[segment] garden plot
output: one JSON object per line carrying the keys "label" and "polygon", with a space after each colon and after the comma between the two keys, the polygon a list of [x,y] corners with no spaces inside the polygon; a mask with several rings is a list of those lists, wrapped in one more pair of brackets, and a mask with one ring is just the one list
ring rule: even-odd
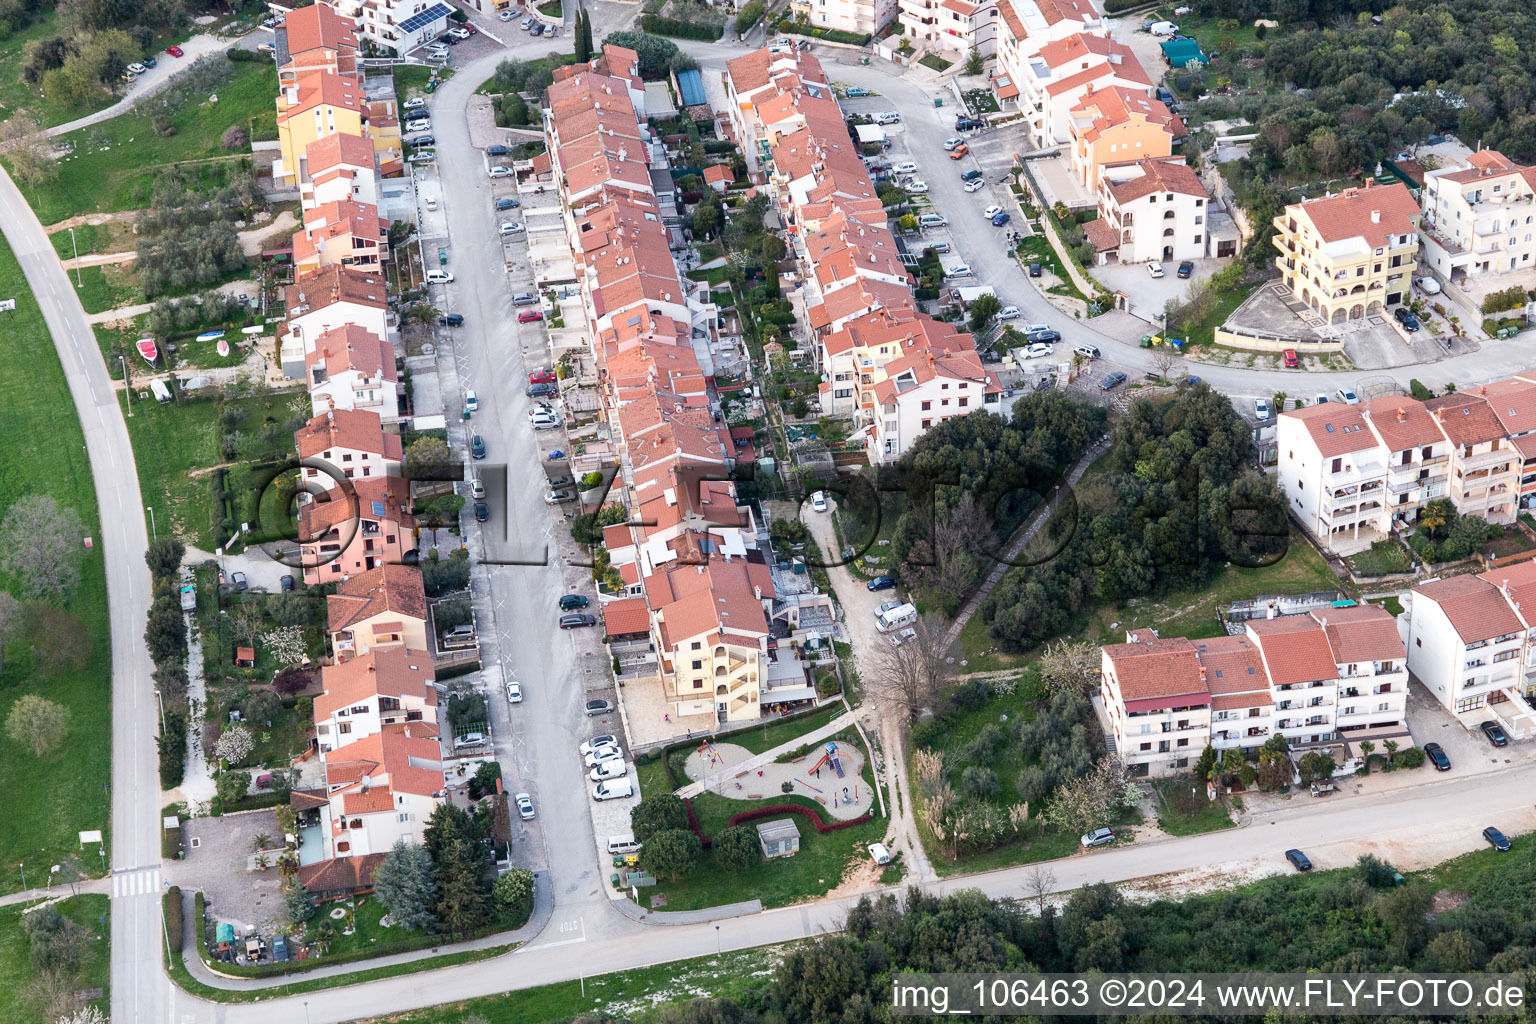
{"label": "garden plot", "polygon": [[[732,743],[704,744],[686,758],[685,770],[689,778],[705,782],[708,790],[728,799],[751,801],[771,800],[790,794],[817,801],[833,819],[845,820],[873,813],[874,793],[861,774],[865,760],[864,753],[853,744],[817,742],[802,756],[791,761],[759,763],[763,757]],[[841,768],[841,777],[829,758],[828,746],[835,748],[836,765]],[[787,794],[783,787],[787,782],[791,787]]]}

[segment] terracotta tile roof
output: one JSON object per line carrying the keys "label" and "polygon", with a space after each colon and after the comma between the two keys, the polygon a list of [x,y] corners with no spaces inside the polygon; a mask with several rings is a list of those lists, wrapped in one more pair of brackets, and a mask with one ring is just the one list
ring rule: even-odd
{"label": "terracotta tile roof", "polygon": [[[1407,187],[1398,181],[1388,185],[1376,185],[1366,189],[1350,188],[1337,195],[1306,201],[1286,207],[1288,214],[1309,219],[1316,234],[1326,242],[1360,238],[1371,248],[1384,247],[1391,235],[1415,235],[1421,210]],[[1379,212],[1379,219],[1373,221],[1373,214]]]}
{"label": "terracotta tile roof", "polygon": [[1495,569],[1479,574],[1480,578],[1506,591],[1508,600],[1518,616],[1528,624],[1536,624],[1536,562],[1529,561]]}
{"label": "terracotta tile roof", "polygon": [[369,789],[378,788],[393,792],[429,797],[439,794],[446,788],[446,782],[441,766],[441,747],[437,739],[413,734],[410,726],[387,726],[380,732],[324,753],[327,786],[333,798],[340,791],[370,780]]}
{"label": "terracotta tile roof", "polygon": [[322,70],[301,72],[296,83],[282,99],[293,98],[278,114],[276,119],[280,124],[320,106],[328,106],[350,110],[362,114],[364,110],[364,92],[361,86],[350,79]]}
{"label": "terracotta tile roof", "polygon": [[364,137],[344,132],[335,132],[308,144],[305,151],[309,174],[313,177],[338,166],[343,165],[367,169],[376,168],[376,151],[371,141]]}
{"label": "terracotta tile roof", "polygon": [[[1106,67],[1118,77],[1150,87],[1153,83],[1130,48],[1105,36],[1078,33],[1047,43],[1038,52],[1040,59],[1053,70],[1071,69],[1073,73],[1082,69],[1095,66]],[[1119,58],[1117,63],[1110,58]]]}
{"label": "terracotta tile roof", "polygon": [[291,10],[284,15],[283,27],[287,36],[287,47],[290,54],[297,55],[314,48],[325,47],[336,49],[357,49],[357,40],[351,19],[338,15],[329,5],[317,3],[310,6]]}
{"label": "terracotta tile roof", "polygon": [[1407,652],[1399,634],[1395,617],[1380,605],[1365,604],[1347,608],[1332,608],[1310,612],[1310,616],[1325,628],[1334,659],[1337,665],[1378,661],[1403,661]]}
{"label": "terracotta tile roof", "polygon": [[402,565],[387,564],[339,582],[336,594],[327,597],[328,628],[333,633],[386,612],[393,612],[424,622],[426,615],[426,603],[420,569]]}
{"label": "terracotta tile roof", "polygon": [[380,696],[396,698],[410,697],[419,698],[426,707],[436,707],[438,703],[433,662],[428,652],[407,649],[403,645],[376,649],[340,664],[326,666],[322,669],[323,693],[315,702],[315,721],[323,721],[338,708],[344,708]]}
{"label": "terracotta tile roof", "polygon": [[716,164],[705,168],[703,177],[706,183],[712,184],[718,181],[729,183],[734,180],[734,176],[727,166]]}
{"label": "terracotta tile roof", "polygon": [[1129,166],[1141,170],[1140,176],[1118,181],[1104,179],[1101,187],[1112,195],[1118,203],[1125,204],[1155,193],[1175,193],[1207,198],[1207,191],[1194,170],[1183,163],[1181,158],[1142,159]]}
{"label": "terracotta tile roof", "polygon": [[998,10],[1002,20],[1012,34],[1015,39],[1021,41],[1027,37],[1027,33],[1013,5],[1011,0],[998,0]]}
{"label": "terracotta tile roof", "polygon": [[379,275],[336,265],[327,265],[305,276],[286,288],[285,296],[289,319],[344,301],[380,309],[387,307],[387,289],[383,278]]}
{"label": "terracotta tile roof", "polygon": [[1303,423],[1322,457],[1330,458],[1377,447],[1378,441],[1367,425],[1360,406],[1331,402],[1283,412],[1282,416],[1298,420]]}
{"label": "terracotta tile roof", "polygon": [[1104,646],[1101,652],[1110,660],[1122,700],[1128,703],[1141,700],[1192,695],[1204,696],[1208,694],[1207,684],[1201,677],[1201,666],[1194,646],[1188,639],[1173,638]]}
{"label": "terracotta tile roof", "polygon": [[1055,24],[1063,20],[1083,22],[1098,20],[1100,15],[1089,0],[1033,0],[1047,24]]}
{"label": "terracotta tile roof", "polygon": [[[1224,636],[1191,641],[1205,670],[1205,682],[1212,695],[1227,695],[1269,690],[1269,679],[1265,670],[1261,653],[1255,644],[1246,636]],[[1268,703],[1267,696],[1261,703]]]}
{"label": "terracotta tile roof", "polygon": [[1120,240],[1114,229],[1105,221],[1101,219],[1095,219],[1085,223],[1083,226],[1086,237],[1095,247],[1095,252],[1103,252],[1118,249]]}
{"label": "terracotta tile roof", "polygon": [[1157,99],[1121,86],[1111,86],[1106,88],[1090,89],[1072,109],[1072,113],[1090,116],[1093,124],[1083,132],[1084,137],[1091,141],[1110,128],[1140,120],[1164,128],[1174,139],[1185,134],[1182,121]]}
{"label": "terracotta tile roof", "polygon": [[1536,384],[1515,378],[1468,389],[1466,393],[1484,398],[1506,433],[1511,436],[1526,434],[1536,430]]}
{"label": "terracotta tile roof", "polygon": [[1444,441],[1444,437],[1434,419],[1421,401],[1403,396],[1386,396],[1363,403],[1359,408],[1365,411],[1368,423],[1389,451],[1399,452]]}
{"label": "terracotta tile roof", "polygon": [[1318,623],[1309,617],[1299,615],[1267,620],[1252,620],[1246,626],[1263,654],[1268,674],[1275,685],[1336,679],[1338,670],[1326,633]]}
{"label": "terracotta tile roof", "polygon": [[1516,164],[1503,154],[1495,150],[1481,150],[1467,157],[1468,168],[1459,170],[1449,171],[1436,177],[1461,184],[1467,184],[1478,180],[1505,174],[1523,174],[1530,169]]}
{"label": "terracotta tile roof", "polygon": [[1456,445],[1473,445],[1506,437],[1506,431],[1486,399],[1475,394],[1459,392],[1440,396],[1425,402],[1426,409],[1431,413],[1446,436]]}
{"label": "terracotta tile roof", "polygon": [[300,506],[297,540],[306,546],[322,540],[331,529],[337,528],[341,541],[351,543],[364,522],[392,524],[395,529],[408,532],[414,529],[416,520],[411,514],[410,483],[402,478],[385,476],[352,480],[355,502],[343,495],[337,486]]}
{"label": "terracotta tile roof", "polygon": [[644,598],[631,598],[607,603],[603,606],[603,618],[606,633],[610,636],[648,632],[650,627],[650,615]]}
{"label": "terracotta tile roof", "polygon": [[347,324],[324,332],[315,339],[314,349],[306,355],[306,365],[312,370],[322,368],[327,379],[354,370],[366,377],[373,377],[393,381],[398,380],[393,346],[379,336],[356,324]]}
{"label": "terracotta tile roof", "polygon": [[301,458],[316,457],[334,449],[345,449],[375,454],[386,460],[397,462],[402,458],[401,440],[398,434],[383,433],[381,417],[377,413],[365,410],[350,410],[337,408],[313,417],[295,435]]}
{"label": "terracotta tile roof", "polygon": [[328,805],[328,800],[323,789],[293,789],[290,794],[290,805],[297,810],[317,809]]}
{"label": "terracotta tile roof", "polygon": [[666,650],[674,650],[686,640],[705,635],[712,636],[727,632],[767,635],[769,629],[761,601],[773,595],[770,575],[760,597],[753,587],[763,588],[764,579],[753,580],[745,560],[710,558],[706,565],[679,565],[668,571],[655,573],[645,578],[645,590],[650,608],[659,618],[659,631]]}
{"label": "terracotta tile roof", "polygon": [[299,867],[296,878],[307,891],[314,893],[345,892],[358,892],[372,889],[375,871],[388,854],[374,853],[357,857],[338,857]]}
{"label": "terracotta tile roof", "polygon": [[1465,575],[1427,582],[1412,589],[1414,594],[1437,603],[1462,641],[1469,644],[1520,631],[1522,623],[1498,586],[1481,576]]}

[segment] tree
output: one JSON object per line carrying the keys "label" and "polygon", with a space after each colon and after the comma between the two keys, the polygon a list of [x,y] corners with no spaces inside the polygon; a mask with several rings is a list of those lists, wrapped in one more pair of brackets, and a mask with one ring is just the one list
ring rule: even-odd
{"label": "tree", "polygon": [[589,57],[597,52],[594,45],[590,11],[583,10],[581,29],[582,44]]}
{"label": "tree", "polygon": [[688,817],[682,800],[674,794],[664,793],[643,799],[631,809],[631,831],[639,842],[647,843],[652,835],[664,831],[689,829]]}
{"label": "tree", "polygon": [[725,829],[715,840],[714,845],[716,859],[727,868],[734,871],[745,871],[761,862],[760,846],[755,829],[744,824]]}
{"label": "tree", "polygon": [[1090,689],[1098,677],[1101,665],[1100,649],[1089,641],[1072,641],[1064,639],[1046,647],[1040,659],[1041,678],[1048,693],[1053,694],[1065,690],[1082,693]]}
{"label": "tree", "polygon": [[429,559],[421,565],[423,586],[428,596],[434,597],[465,590],[469,583],[469,563],[467,558],[459,558],[456,551],[455,556],[447,559]]}
{"label": "tree", "polygon": [[80,968],[89,936],[83,927],[51,905],[45,905],[22,917],[29,946],[29,956],[32,966],[40,972],[58,972],[72,974]]}
{"label": "tree", "polygon": [[27,745],[37,757],[41,758],[61,745],[68,731],[71,719],[71,711],[63,705],[34,694],[27,694],[18,699],[7,715],[5,724],[7,736],[13,741]]}
{"label": "tree", "polygon": [[441,858],[433,858],[438,865],[436,874],[439,894],[437,906],[437,918],[443,928],[456,935],[466,934],[483,926],[490,921],[490,885],[487,879],[488,860],[486,846],[476,838],[466,837],[454,839],[445,849]]}
{"label": "tree", "polygon": [[1128,785],[1124,767],[1114,755],[1106,755],[1099,759],[1088,774],[1060,785],[1045,813],[1046,820],[1070,834],[1085,832],[1097,827],[1102,827],[1112,814],[1134,799],[1132,788]]}
{"label": "tree", "polygon": [[1045,913],[1045,897],[1055,891],[1057,880],[1055,875],[1050,869],[1043,866],[1037,865],[1028,872],[1025,877],[1025,891],[1037,901],[1039,915],[1043,917]]}
{"label": "tree", "polygon": [[964,64],[964,70],[967,75],[977,76],[983,73],[985,61],[983,56],[978,49],[973,48],[969,53]]}
{"label": "tree", "polygon": [[220,143],[225,150],[236,151],[247,149],[248,141],[245,130],[237,125],[232,125],[223,132]]}
{"label": "tree", "polygon": [[946,653],[939,639],[945,630],[933,616],[925,616],[913,626],[917,637],[900,645],[878,644],[870,654],[874,671],[868,683],[880,700],[906,713],[908,719],[914,721],[924,710],[936,706],[951,677],[951,669],[945,658]]}
{"label": "tree", "polygon": [[647,872],[664,881],[681,881],[693,870],[702,851],[700,840],[692,831],[683,829],[668,829],[656,833],[645,839],[640,855],[640,866]]}
{"label": "tree", "polygon": [[18,111],[14,116],[0,123],[0,150],[5,152],[10,173],[25,185],[35,186],[52,177],[57,172],[57,162],[53,148],[35,120],[26,111]]}
{"label": "tree", "polygon": [[152,580],[169,582],[174,580],[185,555],[185,545],[178,539],[170,536],[153,540],[146,552],[146,561],[151,571]]}
{"label": "tree", "polygon": [[913,522],[910,534],[904,531],[899,544],[902,577],[913,589],[923,593],[946,609],[954,609],[974,584],[982,569],[984,554],[993,548],[995,539],[985,513],[972,494],[964,493],[954,505],[945,507],[935,495],[931,527],[927,521]]}
{"label": "tree", "polygon": [[1200,780],[1209,782],[1213,779],[1217,769],[1217,751],[1207,742],[1194,768],[1194,773]]}
{"label": "tree", "polygon": [[1374,753],[1376,746],[1374,742],[1369,740],[1364,740],[1359,743],[1362,759],[1362,774],[1369,774],[1370,768],[1370,757]]}
{"label": "tree", "polygon": [[218,775],[216,782],[216,794],[220,801],[226,804],[234,803],[244,798],[248,793],[251,781],[251,774],[247,772],[231,771],[227,770]]}
{"label": "tree", "polygon": [[374,883],[375,891],[396,923],[409,930],[430,930],[436,923],[435,909],[437,897],[432,859],[423,846],[400,838],[376,869]]}
{"label": "tree", "polygon": [[1297,762],[1297,770],[1300,776],[1302,786],[1310,786],[1314,781],[1327,782],[1333,777],[1335,764],[1331,755],[1322,751],[1311,751],[1302,755]]}
{"label": "tree", "polygon": [[574,49],[575,63],[582,64],[589,62],[592,57],[592,49],[589,24],[586,11],[577,13]]}
{"label": "tree", "polygon": [[701,239],[710,239],[719,231],[723,218],[721,208],[717,197],[713,190],[709,190],[701,201],[695,208],[692,220],[692,225],[695,237]]}
{"label": "tree", "polygon": [[144,637],[146,646],[155,664],[172,663],[180,660],[187,650],[186,627],[177,600],[168,594],[162,594],[152,602],[148,613]]}
{"label": "tree", "polygon": [[410,476],[419,479],[430,475],[430,471],[448,466],[454,461],[451,453],[445,441],[434,436],[422,436],[412,442],[404,451],[405,463]]}
{"label": "tree", "polygon": [[987,324],[1001,309],[1001,304],[995,295],[988,293],[980,296],[972,303],[969,313],[968,324],[973,332],[980,332]]}
{"label": "tree", "polygon": [[255,646],[265,627],[265,623],[260,603],[253,601],[246,601],[235,606],[228,616],[228,624],[231,635],[244,646]]}
{"label": "tree", "polygon": [[215,745],[216,756],[232,767],[241,765],[254,749],[254,741],[250,730],[240,723],[231,723],[222,733]]}
{"label": "tree", "polygon": [[608,34],[603,44],[612,44],[635,50],[637,54],[642,78],[652,82],[666,77],[674,59],[680,55],[677,45],[669,40],[658,36],[630,31],[621,31]]}
{"label": "tree", "polygon": [[16,598],[7,592],[0,590],[0,675],[3,675],[5,648],[20,629],[23,623],[21,607]]}
{"label": "tree", "polygon": [[315,910],[313,900],[303,885],[294,878],[289,880],[284,889],[284,901],[286,913],[293,924],[301,924],[313,917]]}
{"label": "tree", "polygon": [[86,532],[79,516],[73,509],[60,509],[52,497],[45,495],[27,495],[14,502],[0,524],[0,567],[16,578],[26,596],[60,605],[66,603],[78,584],[84,554],[83,539]]}
{"label": "tree", "polygon": [[500,876],[492,885],[492,895],[505,915],[515,918],[523,916],[533,903],[535,891],[535,875],[530,871],[519,868],[511,868]]}

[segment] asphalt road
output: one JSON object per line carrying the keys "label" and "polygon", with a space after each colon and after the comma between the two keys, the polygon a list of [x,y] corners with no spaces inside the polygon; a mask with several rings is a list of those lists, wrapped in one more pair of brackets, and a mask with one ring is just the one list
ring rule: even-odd
{"label": "asphalt road", "polygon": [[112,772],[110,848],[114,886],[111,907],[111,1015],[115,1021],[163,1021],[169,983],[161,968],[160,905],[159,782],[156,755],[157,715],[151,661],[141,639],[150,598],[150,576],[144,557],[150,537],[127,429],[99,349],[75,291],[43,229],[7,173],[0,168],[0,228],[18,258],[54,340],[84,432],[103,532],[95,541],[105,561],[112,647]]}

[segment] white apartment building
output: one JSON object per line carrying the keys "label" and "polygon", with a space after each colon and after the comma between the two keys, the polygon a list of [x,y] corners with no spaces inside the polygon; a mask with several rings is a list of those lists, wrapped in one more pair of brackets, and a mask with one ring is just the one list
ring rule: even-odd
{"label": "white apartment building", "polygon": [[1208,219],[1210,199],[1197,174],[1183,163],[1182,157],[1166,157],[1104,167],[1098,190],[1100,218],[1106,241],[1115,247],[1098,252],[1098,264],[1196,260],[1207,256],[1209,232]]}
{"label": "white apartment building", "polygon": [[453,7],[438,0],[337,0],[333,5],[337,12],[353,20],[356,32],[379,48],[400,56],[436,38],[447,28]]}
{"label": "white apartment building", "polygon": [[[419,723],[436,726],[438,700],[432,659],[428,652],[398,646],[378,648],[364,655],[322,669],[323,692],[313,702],[318,746],[322,754],[383,731],[386,726]],[[415,729],[418,735],[431,736],[431,729]]]}
{"label": "white apartment building", "polygon": [[284,376],[298,381],[306,377],[306,356],[313,351],[320,336],[334,329],[355,325],[378,337],[389,338],[391,322],[384,279],[373,272],[366,272],[332,264],[302,278],[285,289],[288,317],[283,335],[278,339],[280,360]]}
{"label": "white apartment building", "polygon": [[1415,587],[1404,603],[1408,642],[1408,669],[1441,703],[1469,726],[1490,717],[1480,709],[1492,707],[1496,715],[1512,725],[1528,718],[1523,696],[1536,688],[1533,642],[1536,638],[1536,567],[1528,562],[1479,574],[1432,580]]}
{"label": "white apartment building", "polygon": [[791,9],[796,16],[803,14],[812,26],[866,35],[876,34],[897,16],[898,8],[897,0],[792,0]]}
{"label": "white apartment building", "polygon": [[1210,744],[1218,750],[1249,749],[1262,745],[1272,734],[1275,709],[1261,654],[1252,639],[1244,635],[1212,638],[1192,641],[1204,671],[1204,679],[1211,696]]}
{"label": "white apartment building", "polygon": [[899,18],[906,36],[918,50],[948,52],[962,60],[974,50],[986,57],[992,55],[996,48],[997,25],[999,17],[998,0],[899,0]]}
{"label": "white apartment building", "polygon": [[1428,400],[1425,405],[1450,442],[1449,495],[1458,512],[1482,517],[1493,523],[1506,524],[1514,522],[1523,459],[1485,398],[1474,393],[1453,393]]}
{"label": "white apartment building", "polygon": [[305,149],[298,168],[301,206],[306,210],[329,203],[354,202],[379,206],[379,196],[376,149],[370,139],[348,133],[333,133],[310,143]]}
{"label": "white apartment building", "polygon": [[309,387],[313,414],[318,416],[330,409],[367,410],[377,413],[384,424],[398,422],[400,418],[400,392],[393,345],[355,324],[326,331],[316,339],[315,349],[306,356],[306,382]]}
{"label": "white apartment building", "polygon": [[1211,737],[1211,696],[1195,646],[1188,639],[1158,639],[1150,631],[1128,634],[1127,643],[1101,647],[1101,683],[1100,690],[1119,756],[1133,776],[1163,776],[1191,768]]}
{"label": "white apartment building", "polygon": [[872,388],[877,407],[870,425],[869,448],[873,461],[890,462],[900,458],[924,432],[945,420],[979,410],[999,412],[1002,391],[996,377],[987,371],[974,350],[938,353],[925,349],[889,362],[883,368],[884,378]]}
{"label": "white apartment building", "polygon": [[420,842],[433,810],[442,802],[447,787],[435,725],[424,737],[417,726],[391,726],[378,733],[331,750],[324,755],[329,824],[323,836],[330,855],[339,858],[387,854],[398,839]]}
{"label": "white apartment building", "polygon": [[[1035,149],[1071,143],[1071,111],[1088,91],[1118,86],[1152,95],[1153,82],[1130,48],[1104,35],[1077,32],[1045,43],[1031,35],[1014,46],[1000,42],[998,49],[999,64],[1017,90],[1018,107],[1025,111],[1030,141]],[[1008,85],[994,81],[994,91],[1001,95]],[[1010,39],[1010,32],[1000,32],[1000,39]]]}
{"label": "white apartment building", "polygon": [[1107,35],[1108,27],[1090,0],[997,0],[998,14],[995,41],[997,65],[992,84],[993,91],[1006,111],[1010,104],[1033,110],[1033,101],[1026,102],[1021,95],[1022,82],[1029,73],[1025,65],[1043,46],[1079,33],[1100,36]]}
{"label": "white apartment building", "polygon": [[1388,475],[1387,452],[1369,427],[1360,406],[1330,402],[1284,413],[1277,418],[1278,480],[1294,516],[1323,544],[1342,553],[1362,550],[1389,531],[1391,519],[1386,487]]}
{"label": "white apartment building", "polygon": [[1387,471],[1385,500],[1393,523],[1409,524],[1416,521],[1419,510],[1429,502],[1447,497],[1449,490],[1449,468],[1451,444],[1440,429],[1434,417],[1420,401],[1396,395],[1374,399],[1359,406],[1372,432],[1385,451]]}
{"label": "white apartment building", "polygon": [[[1478,290],[1492,290],[1518,283],[1530,285],[1529,272],[1536,269],[1536,168],[1517,165],[1495,150],[1480,150],[1469,157],[1465,163],[1426,172],[1421,200],[1423,215],[1421,226],[1423,259],[1440,277],[1454,284],[1470,284]],[[1520,271],[1528,272],[1520,279],[1501,277]]]}

